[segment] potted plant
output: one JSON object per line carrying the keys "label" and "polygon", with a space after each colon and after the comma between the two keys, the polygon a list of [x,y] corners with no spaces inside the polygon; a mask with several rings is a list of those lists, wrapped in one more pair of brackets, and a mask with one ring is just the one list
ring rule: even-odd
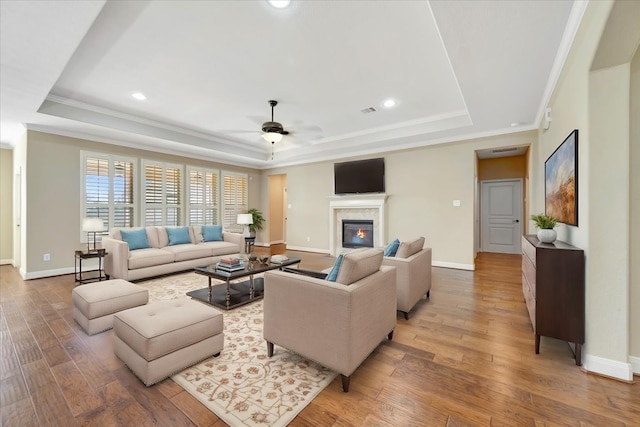
{"label": "potted plant", "polygon": [[538,229],[537,236],[539,241],[543,243],[552,243],[557,239],[557,234],[554,229],[559,221],[555,218],[544,214],[538,214],[536,215],[531,215],[531,219],[535,224]]}
{"label": "potted plant", "polygon": [[253,223],[249,225],[249,229],[251,233],[255,236],[256,231],[262,230],[265,219],[263,216],[262,212],[254,208],[247,210],[247,213],[252,215],[253,219]]}

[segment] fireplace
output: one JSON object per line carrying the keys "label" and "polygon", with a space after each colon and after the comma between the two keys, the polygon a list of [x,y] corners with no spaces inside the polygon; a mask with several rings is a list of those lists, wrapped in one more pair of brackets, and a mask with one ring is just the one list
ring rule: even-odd
{"label": "fireplace", "polygon": [[346,248],[350,248],[373,247],[374,237],[373,220],[342,220],[342,247]]}

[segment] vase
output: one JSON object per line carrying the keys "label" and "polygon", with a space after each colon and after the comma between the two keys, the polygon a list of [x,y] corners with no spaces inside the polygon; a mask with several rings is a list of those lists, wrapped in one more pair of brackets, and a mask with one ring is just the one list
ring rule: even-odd
{"label": "vase", "polygon": [[537,233],[537,237],[540,242],[545,243],[552,243],[556,240],[557,236],[557,232],[553,229],[539,229]]}

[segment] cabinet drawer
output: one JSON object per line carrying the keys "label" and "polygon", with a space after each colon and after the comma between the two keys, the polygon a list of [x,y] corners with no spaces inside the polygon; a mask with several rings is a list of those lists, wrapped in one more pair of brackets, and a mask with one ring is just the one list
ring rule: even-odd
{"label": "cabinet drawer", "polygon": [[522,239],[522,244],[523,258],[529,258],[534,267],[536,264],[536,249],[524,236]]}
{"label": "cabinet drawer", "polygon": [[535,267],[527,257],[523,255],[522,262],[522,268],[523,280],[527,280],[530,290],[534,297],[536,296],[536,271]]}

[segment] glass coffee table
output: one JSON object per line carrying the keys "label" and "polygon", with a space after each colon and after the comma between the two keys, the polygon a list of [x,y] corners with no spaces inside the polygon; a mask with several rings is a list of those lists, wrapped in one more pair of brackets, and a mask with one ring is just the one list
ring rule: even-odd
{"label": "glass coffee table", "polygon": [[[208,287],[188,292],[187,295],[194,298],[219,308],[226,310],[232,309],[263,298],[264,290],[264,278],[254,278],[254,275],[272,270],[282,269],[289,266],[298,264],[302,261],[298,258],[290,258],[280,263],[270,263],[262,264],[257,261],[252,262],[244,261],[245,269],[232,272],[226,272],[215,268],[216,264],[204,267],[196,267],[194,271],[198,274],[208,277]],[[225,283],[217,284],[212,284],[212,279],[222,280]],[[244,278],[249,280],[237,281]]]}

